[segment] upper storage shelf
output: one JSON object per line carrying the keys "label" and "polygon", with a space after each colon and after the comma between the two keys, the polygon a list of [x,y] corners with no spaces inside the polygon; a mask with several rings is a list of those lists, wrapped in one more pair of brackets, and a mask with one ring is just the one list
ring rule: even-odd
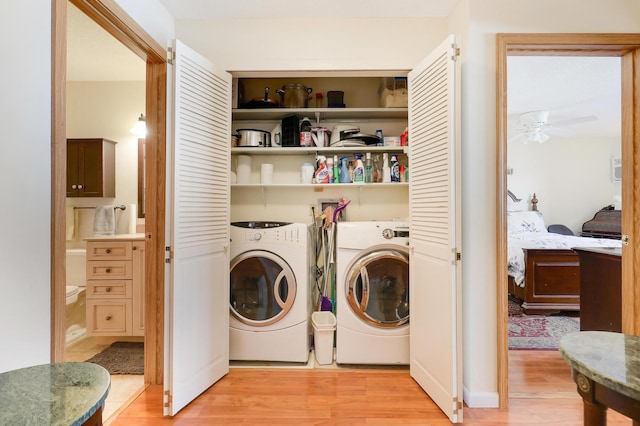
{"label": "upper storage shelf", "polygon": [[376,153],[401,153],[408,154],[408,146],[383,146],[367,145],[356,147],[342,147],[338,146],[328,147],[277,147],[273,148],[257,147],[235,147],[231,148],[231,155],[243,154],[260,155],[305,155],[359,153],[367,152]]}
{"label": "upper storage shelf", "polygon": [[[396,78],[385,76],[349,76],[327,77],[310,76],[294,77],[234,78],[234,108],[232,112],[233,120],[279,120],[290,114],[301,116],[317,117],[322,120],[399,119],[406,119],[408,112],[406,101],[406,82],[402,74]],[[400,93],[401,90],[392,90],[396,85],[403,87],[405,97],[400,102],[390,103],[389,99],[399,100],[400,98],[389,98],[389,93]],[[336,103],[336,97],[341,98],[342,103]],[[339,108],[334,105],[344,105]]]}
{"label": "upper storage shelf", "polygon": [[352,119],[406,119],[408,112],[408,108],[270,108],[266,109],[232,109],[233,120],[280,120],[284,117],[291,114],[313,117],[319,112],[321,120]]}

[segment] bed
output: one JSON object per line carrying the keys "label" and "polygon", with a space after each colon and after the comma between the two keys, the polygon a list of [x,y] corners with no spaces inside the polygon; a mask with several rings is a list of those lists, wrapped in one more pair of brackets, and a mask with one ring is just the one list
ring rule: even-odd
{"label": "bed", "polygon": [[541,213],[537,211],[537,200],[534,193],[531,210],[523,209],[522,202],[509,191],[507,220],[508,248],[508,292],[521,303],[523,311],[528,314],[548,314],[561,311],[578,311],[580,307],[580,284],[579,259],[572,247],[621,247],[620,240],[601,238],[581,237],[548,232]]}

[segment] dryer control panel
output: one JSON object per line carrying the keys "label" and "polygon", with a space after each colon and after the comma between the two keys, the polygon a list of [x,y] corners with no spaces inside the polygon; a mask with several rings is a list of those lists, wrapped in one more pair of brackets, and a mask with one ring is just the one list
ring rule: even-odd
{"label": "dryer control panel", "polygon": [[382,236],[386,239],[401,238],[409,238],[409,230],[395,229],[385,228],[382,232]]}

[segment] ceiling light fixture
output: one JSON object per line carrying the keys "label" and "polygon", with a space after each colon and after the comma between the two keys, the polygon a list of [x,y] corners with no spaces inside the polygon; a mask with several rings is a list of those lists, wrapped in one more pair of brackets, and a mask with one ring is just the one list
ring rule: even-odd
{"label": "ceiling light fixture", "polygon": [[536,142],[541,143],[546,142],[549,138],[549,136],[540,129],[538,128],[534,128],[528,133],[527,137],[524,142],[525,144],[528,142]]}
{"label": "ceiling light fixture", "polygon": [[142,138],[146,136],[146,123],[144,114],[140,114],[140,116],[137,120],[133,127],[130,130],[130,132],[135,134]]}

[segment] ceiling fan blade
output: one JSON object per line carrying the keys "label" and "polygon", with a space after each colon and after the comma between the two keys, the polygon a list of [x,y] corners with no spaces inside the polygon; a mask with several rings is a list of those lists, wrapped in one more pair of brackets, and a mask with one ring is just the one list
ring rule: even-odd
{"label": "ceiling fan blade", "polygon": [[578,117],[570,119],[562,120],[555,122],[546,124],[548,125],[546,126],[559,127],[567,126],[571,125],[587,122],[598,120],[598,116],[588,116]]}
{"label": "ceiling fan blade", "polygon": [[528,137],[526,133],[522,133],[520,132],[512,136],[507,139],[507,143],[519,142],[526,143],[528,139]]}
{"label": "ceiling fan blade", "polygon": [[570,129],[553,127],[549,127],[544,129],[544,133],[548,134],[549,135],[563,137],[570,137],[576,135],[575,131]]}

